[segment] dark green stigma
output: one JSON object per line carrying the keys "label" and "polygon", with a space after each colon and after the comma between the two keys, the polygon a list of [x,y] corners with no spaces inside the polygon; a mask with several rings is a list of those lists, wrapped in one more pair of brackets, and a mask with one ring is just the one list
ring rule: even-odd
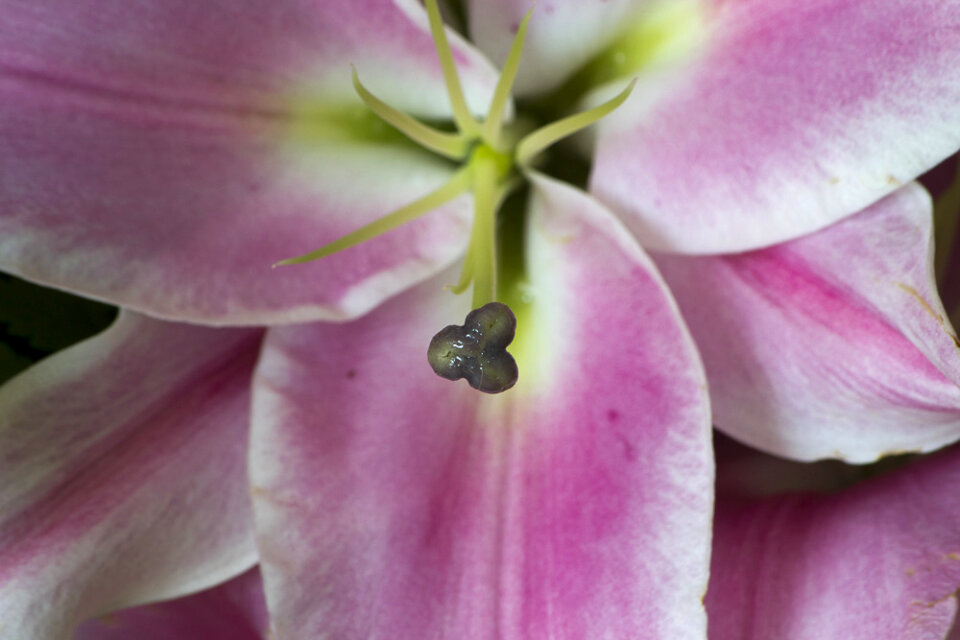
{"label": "dark green stigma", "polygon": [[428,348],[428,361],[435,372],[441,377],[452,380],[465,378],[472,388],[488,393],[500,393],[514,386],[518,378],[518,368],[514,358],[505,350],[513,340],[516,327],[516,318],[508,306],[499,302],[490,302],[466,315],[464,325],[449,325],[435,335]]}

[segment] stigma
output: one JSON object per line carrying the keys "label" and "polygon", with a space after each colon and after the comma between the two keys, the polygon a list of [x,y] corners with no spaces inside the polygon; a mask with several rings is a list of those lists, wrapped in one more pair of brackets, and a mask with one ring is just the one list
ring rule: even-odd
{"label": "stigma", "polygon": [[515,360],[505,349],[513,340],[516,328],[516,318],[508,306],[499,302],[491,302],[467,314],[463,325],[449,325],[436,334],[431,341],[427,353],[429,363],[438,376],[451,380],[465,378],[470,386],[485,393],[500,393],[514,386],[518,379],[518,370]]}

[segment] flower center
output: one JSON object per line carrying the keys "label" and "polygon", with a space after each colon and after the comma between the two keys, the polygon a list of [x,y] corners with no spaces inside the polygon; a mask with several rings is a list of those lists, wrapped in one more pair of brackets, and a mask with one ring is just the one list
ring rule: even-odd
{"label": "flower center", "polygon": [[[527,29],[533,9],[529,10],[521,22],[500,76],[485,119],[478,121],[468,109],[436,0],[426,0],[431,34],[436,48],[452,110],[456,132],[443,131],[423,123],[383,102],[364,87],[354,69],[352,82],[359,97],[376,116],[425,149],[461,163],[460,169],[441,187],[417,200],[355,231],[309,253],[276,263],[282,265],[309,262],[362,243],[431,211],[469,190],[474,197],[474,217],[469,244],[458,283],[449,289],[459,295],[472,285],[474,315],[482,309],[487,314],[509,314],[510,318],[499,318],[503,322],[513,321],[513,314],[505,304],[489,305],[498,301],[498,255],[496,238],[497,216],[506,197],[524,183],[523,179],[538,155],[556,142],[598,121],[623,103],[634,87],[633,81],[614,98],[592,109],[560,119],[521,136],[513,127],[505,126],[504,119],[519,65]],[[429,359],[432,365],[438,360],[436,350],[447,352],[454,347],[442,340],[449,327],[434,337],[430,347]],[[486,392],[501,391],[513,385],[514,380],[504,382],[495,389],[476,384],[471,376],[464,375],[472,386]],[[478,340],[485,340],[482,328],[473,328]],[[449,372],[437,372],[444,377],[450,377]]]}

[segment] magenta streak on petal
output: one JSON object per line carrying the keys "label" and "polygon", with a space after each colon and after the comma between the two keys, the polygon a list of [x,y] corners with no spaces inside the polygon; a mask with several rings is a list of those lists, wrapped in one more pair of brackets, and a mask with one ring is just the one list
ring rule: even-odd
{"label": "magenta streak on petal", "polygon": [[[765,305],[775,311],[783,323],[783,340],[789,340],[787,327],[791,325],[802,331],[810,329],[809,324],[819,325],[822,330],[850,346],[851,350],[864,354],[885,354],[890,360],[898,363],[906,373],[903,377],[888,381],[877,379],[867,389],[899,405],[930,411],[953,412],[956,408],[943,405],[936,397],[925,396],[924,391],[931,386],[954,386],[907,338],[854,291],[845,290],[826,280],[787,245],[779,245],[772,248],[740,256],[732,255],[723,259],[729,275],[741,281],[739,288],[755,292],[763,297]],[[834,369],[825,361],[820,373],[833,384],[842,387],[853,381],[845,378],[845,371]],[[776,341],[775,335],[769,338]]]}
{"label": "magenta streak on petal", "polygon": [[[65,73],[61,70],[44,71],[5,65],[0,67],[0,82],[4,83],[6,91],[28,94],[33,98],[68,109],[108,116],[120,121],[147,125],[205,129],[237,134],[232,128],[252,119],[278,120],[290,116],[277,105],[271,108],[266,103],[259,105],[254,101],[230,100],[230,96],[214,94],[209,96],[185,95],[164,95],[145,88],[143,92],[124,86],[112,87],[96,81]],[[260,96],[261,103],[266,96]]]}
{"label": "magenta streak on petal", "polygon": [[[833,495],[799,494],[748,501],[720,493],[718,497],[710,589],[707,596],[711,640],[765,640],[769,638],[817,640],[824,638],[874,638],[878,640],[921,640],[945,637],[957,612],[956,592],[960,582],[960,524],[956,502],[960,449],[955,448],[911,463],[904,468]],[[719,458],[719,474],[726,465],[743,464]]]}

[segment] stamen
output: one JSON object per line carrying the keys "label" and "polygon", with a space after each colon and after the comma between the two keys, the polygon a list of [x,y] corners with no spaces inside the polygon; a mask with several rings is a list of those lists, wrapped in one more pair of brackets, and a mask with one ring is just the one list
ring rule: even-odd
{"label": "stamen", "polygon": [[466,136],[475,136],[479,130],[479,126],[468,109],[462,90],[451,49],[447,39],[437,0],[426,0],[425,4],[428,13],[430,28],[439,59],[455,122],[460,132]]}
{"label": "stamen", "polygon": [[505,107],[510,96],[520,63],[528,24],[533,12],[533,7],[525,15],[520,24],[509,53],[501,72],[483,129],[483,136],[489,145],[500,150],[502,145],[501,134],[501,128]]}
{"label": "stamen", "polygon": [[325,257],[364,242],[411,221],[445,204],[468,190],[471,184],[471,167],[468,165],[457,172],[443,186],[421,198],[353,232],[315,250],[297,257],[286,259],[276,263],[272,266],[304,263]]}
{"label": "stamen", "polygon": [[436,153],[455,160],[462,160],[466,155],[469,149],[470,143],[463,134],[453,134],[437,130],[392,107],[378,98],[363,86],[359,79],[356,69],[353,68],[353,85],[360,98],[376,115],[419,145]]}
{"label": "stamen", "polygon": [[526,166],[532,158],[556,142],[579,131],[603,118],[621,105],[627,98],[637,83],[634,78],[625,89],[612,99],[592,109],[562,119],[542,127],[524,137],[518,144],[516,148],[516,162],[522,166]]}

